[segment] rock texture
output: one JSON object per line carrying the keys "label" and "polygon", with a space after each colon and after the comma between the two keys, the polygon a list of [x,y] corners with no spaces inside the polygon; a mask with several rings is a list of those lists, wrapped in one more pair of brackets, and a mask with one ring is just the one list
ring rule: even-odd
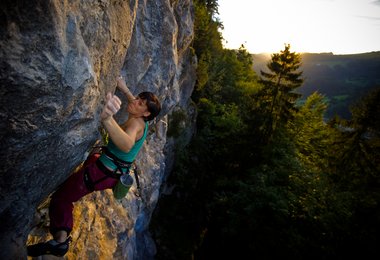
{"label": "rock texture", "polygon": [[[77,203],[75,210],[76,220],[73,234],[74,242],[67,259],[151,259],[155,253],[155,247],[148,231],[149,221],[158,199],[162,181],[170,170],[171,161],[173,157],[175,139],[167,137],[167,128],[173,111],[186,111],[187,119],[184,123],[192,125],[195,115],[190,99],[195,80],[195,59],[191,53],[190,46],[193,36],[193,17],[191,0],[96,0],[84,0],[64,1],[54,0],[16,1],[2,0],[0,4],[0,123],[1,127],[0,178],[0,259],[26,259],[25,246],[29,235],[29,243],[46,239],[48,220],[41,219],[44,215],[49,196],[74,170],[83,160],[85,152],[99,139],[99,115],[105,95],[109,91],[115,91],[116,77],[120,74],[124,75],[131,90],[136,94],[144,90],[154,91],[160,98],[164,107],[160,117],[150,125],[149,136],[137,160],[141,173],[142,197],[138,198],[131,191],[123,201],[115,201],[109,191],[94,193]],[[126,117],[125,113],[119,113],[118,120],[122,120]],[[36,223],[41,224],[39,228],[35,228]]]}

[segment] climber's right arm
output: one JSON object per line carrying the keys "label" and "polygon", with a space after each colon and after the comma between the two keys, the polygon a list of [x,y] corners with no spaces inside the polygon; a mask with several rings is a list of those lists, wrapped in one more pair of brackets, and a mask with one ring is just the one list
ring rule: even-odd
{"label": "climber's right arm", "polygon": [[100,116],[101,121],[104,127],[107,131],[110,137],[117,147],[125,152],[129,152],[129,151],[133,146],[135,142],[137,131],[138,133],[138,125],[134,124],[129,130],[128,133],[121,128],[112,116],[117,113],[121,106],[121,102],[119,98],[115,95],[109,92],[106,97],[106,103],[104,107]]}

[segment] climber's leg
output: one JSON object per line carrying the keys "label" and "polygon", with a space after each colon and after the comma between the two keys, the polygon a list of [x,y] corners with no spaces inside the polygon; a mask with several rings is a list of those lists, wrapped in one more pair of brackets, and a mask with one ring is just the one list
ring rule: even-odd
{"label": "climber's leg", "polygon": [[72,214],[73,208],[73,203],[77,201],[84,196],[91,192],[86,186],[84,182],[84,171],[92,168],[94,164],[92,164],[84,168],[83,168],[69,177],[63,185],[53,194],[51,199],[49,208],[50,224],[50,231],[53,236],[59,231],[66,231],[68,236],[72,230],[73,224],[73,218]]}
{"label": "climber's leg", "polygon": [[[64,183],[52,196],[49,209],[50,223],[50,231],[54,238],[54,239],[44,243],[28,246],[28,255],[33,256],[43,255],[44,254],[63,255],[67,252],[70,239],[69,235],[73,227],[73,203],[77,201],[81,198],[95,190],[102,190],[114,187],[119,179],[110,178],[105,175],[97,166],[95,162],[97,158],[96,155],[94,158],[90,158],[90,162],[86,162],[84,167],[69,177]],[[95,184],[92,190],[86,186],[85,179],[85,173],[87,173],[89,177]]]}

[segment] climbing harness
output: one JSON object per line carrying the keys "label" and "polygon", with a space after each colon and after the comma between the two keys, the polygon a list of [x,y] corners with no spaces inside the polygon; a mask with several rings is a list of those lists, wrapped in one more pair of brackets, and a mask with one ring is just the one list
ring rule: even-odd
{"label": "climbing harness", "polygon": [[[138,197],[142,196],[140,191],[141,191],[136,164],[133,162],[129,162],[122,160],[117,157],[105,146],[93,146],[93,152],[90,153],[87,160],[91,160],[94,155],[98,155],[103,154],[115,164],[116,169],[113,171],[106,167],[101,161],[97,159],[95,163],[100,170],[106,175],[98,180],[92,180],[90,176],[89,171],[87,167],[85,167],[84,174],[84,182],[87,188],[91,191],[95,191],[95,185],[103,181],[108,178],[113,178],[119,180],[117,184],[113,190],[114,194],[117,199],[120,199],[125,196],[132,184],[124,188],[121,195],[115,193],[120,193],[120,178],[124,175],[129,175],[132,169],[136,182],[137,190],[134,194]],[[116,192],[115,188],[119,191]],[[84,165],[86,166],[86,161]]]}

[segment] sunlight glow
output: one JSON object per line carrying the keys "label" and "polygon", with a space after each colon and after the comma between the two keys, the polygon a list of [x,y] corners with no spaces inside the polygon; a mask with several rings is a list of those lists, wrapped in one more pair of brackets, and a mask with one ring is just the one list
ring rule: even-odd
{"label": "sunlight glow", "polygon": [[252,0],[218,0],[219,6],[219,18],[224,26],[223,34],[225,47],[232,49],[239,48],[242,43],[251,53],[276,52],[283,49],[285,43],[291,44],[292,50],[299,52],[332,52],[336,54],[361,53],[375,51],[380,51],[380,0]]}

